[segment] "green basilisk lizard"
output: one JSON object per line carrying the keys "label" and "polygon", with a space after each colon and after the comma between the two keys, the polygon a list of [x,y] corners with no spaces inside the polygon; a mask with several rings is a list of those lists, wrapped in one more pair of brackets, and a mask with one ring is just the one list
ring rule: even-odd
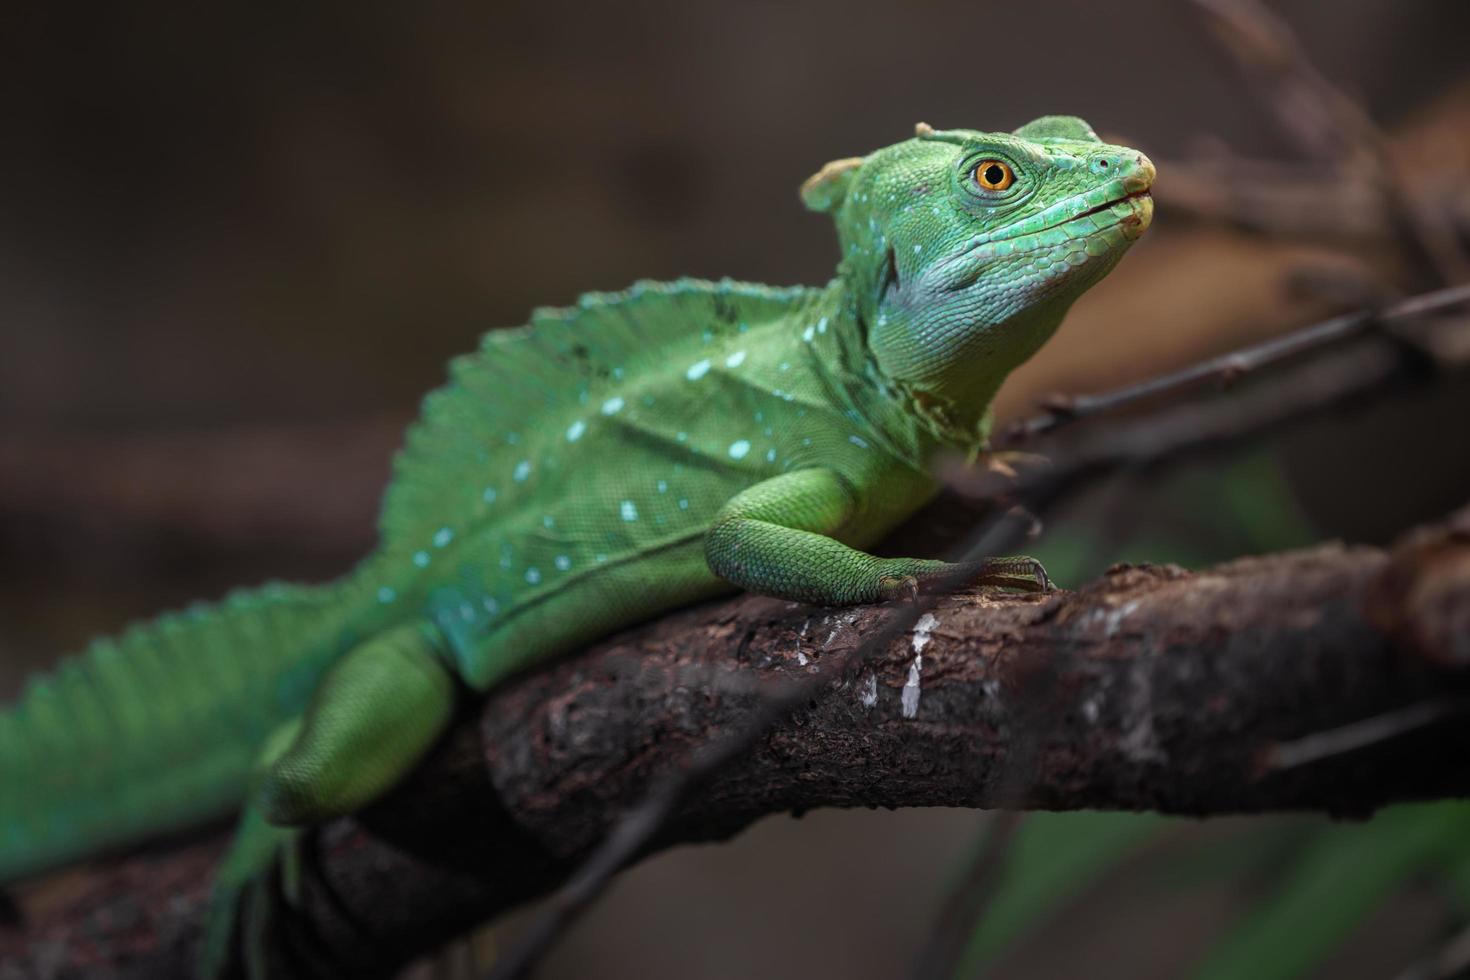
{"label": "green basilisk lizard", "polygon": [[[574,307],[536,311],[527,329],[488,333],[478,351],[451,363],[449,384],[429,396],[398,457],[382,510],[379,547],[343,580],[323,586],[270,585],[130,628],[31,682],[20,701],[0,714],[0,882],[237,811],[243,813],[236,844],[220,871],[206,973],[222,970],[234,924],[258,904],[240,901],[297,830],[358,809],[390,789],[434,743],[463,699],[530,665],[670,608],[737,588],[819,605],[864,604],[907,595],[952,565],[922,558],[876,558],[862,550],[935,494],[930,462],[943,451],[975,457],[985,444],[991,400],[1007,374],[1051,336],[1071,304],[1109,271],[1151,222],[1153,166],[1139,151],[1101,142],[1083,120],[1055,115],[1007,133],[919,128],[913,139],[824,167],[801,188],[807,207],[834,216],[842,253],[837,275],[825,288],[777,288],[727,281],[642,282],[621,293],[585,295]],[[1015,587],[1044,587],[1044,575],[1030,559],[995,559],[973,570],[979,582]]]}

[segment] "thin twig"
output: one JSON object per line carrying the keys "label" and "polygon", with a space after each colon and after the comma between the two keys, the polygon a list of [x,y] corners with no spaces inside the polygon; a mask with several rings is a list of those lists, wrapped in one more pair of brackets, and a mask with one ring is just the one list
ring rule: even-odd
{"label": "thin twig", "polygon": [[992,816],[964,875],[949,894],[916,970],[916,980],[946,980],[954,975],[969,939],[998,888],[1003,875],[1009,846],[1024,816],[1014,811],[1000,811]]}
{"label": "thin twig", "polygon": [[1327,79],[1313,64],[1287,23],[1258,0],[1192,0],[1213,33],[1261,95],[1261,101],[1284,132],[1312,156],[1337,165],[1346,153],[1364,164],[1395,219],[1403,244],[1446,284],[1470,280],[1470,257],[1461,245],[1450,217],[1440,209],[1425,207],[1408,195],[1408,184],[1391,157],[1385,135],[1359,103]]}
{"label": "thin twig", "polygon": [[1470,703],[1462,698],[1445,698],[1416,703],[1397,710],[1272,746],[1263,759],[1263,769],[1280,770],[1294,768],[1346,753],[1420,729],[1470,710]]}
{"label": "thin twig", "polygon": [[1049,399],[1048,410],[1010,425],[997,441],[998,446],[1012,446],[1062,427],[1077,420],[1117,410],[1165,394],[1174,394],[1207,382],[1228,383],[1261,368],[1307,352],[1331,346],[1363,333],[1375,325],[1400,321],[1470,303],[1470,285],[1460,285],[1414,296],[1387,305],[1380,311],[1365,310],[1344,314],[1158,377],[1095,395],[1065,396]]}

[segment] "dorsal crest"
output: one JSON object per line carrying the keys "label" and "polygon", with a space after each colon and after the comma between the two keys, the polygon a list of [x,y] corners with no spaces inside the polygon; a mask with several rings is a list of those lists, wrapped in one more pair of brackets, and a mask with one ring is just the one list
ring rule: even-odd
{"label": "dorsal crest", "polygon": [[585,294],[575,306],[536,309],[527,327],[488,332],[477,351],[451,361],[449,383],[425,397],[420,419],[409,429],[404,446],[394,460],[394,475],[383,504],[379,525],[385,546],[413,549],[446,535],[453,536],[485,516],[500,495],[514,494],[528,482],[540,450],[553,439],[577,438],[577,422],[646,372],[666,370],[671,347],[734,333],[787,312],[812,291],[802,287],[778,288],[738,282],[683,279],[670,282],[642,281],[621,292]]}

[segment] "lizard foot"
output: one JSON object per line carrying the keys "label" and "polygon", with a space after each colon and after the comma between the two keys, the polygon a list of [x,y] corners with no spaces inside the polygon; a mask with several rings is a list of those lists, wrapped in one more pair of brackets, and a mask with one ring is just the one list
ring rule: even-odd
{"label": "lizard foot", "polygon": [[292,913],[302,905],[304,875],[311,864],[309,851],[314,840],[309,830],[273,827],[256,813],[247,812],[235,841],[217,876],[201,949],[200,976],[214,980],[259,980],[304,975],[332,975],[326,952],[315,948],[314,937],[303,935],[304,930],[291,928]]}
{"label": "lizard foot", "polygon": [[1044,593],[1054,591],[1054,585],[1041,562],[1028,556],[991,558],[976,564],[972,585],[1035,593]]}
{"label": "lizard foot", "polygon": [[919,594],[919,582],[916,576],[910,575],[902,576],[884,576],[879,579],[879,591],[880,601],[886,602],[895,601],[915,602]]}

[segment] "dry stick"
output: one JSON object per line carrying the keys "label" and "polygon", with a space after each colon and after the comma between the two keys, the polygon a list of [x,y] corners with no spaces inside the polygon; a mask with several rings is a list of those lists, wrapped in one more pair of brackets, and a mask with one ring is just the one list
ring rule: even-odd
{"label": "dry stick", "polygon": [[998,440],[999,445],[1010,446],[1058,429],[1077,420],[1117,410],[1162,394],[1173,394],[1206,382],[1230,383],[1245,374],[1307,352],[1331,346],[1362,333],[1379,324],[1388,324],[1440,311],[1470,302],[1470,285],[1460,285],[1417,295],[1387,305],[1377,312],[1365,310],[1341,315],[1184,368],[1178,371],[1097,395],[1058,396],[1048,400],[1047,411],[1009,425]]}
{"label": "dry stick", "polygon": [[[492,980],[519,980],[528,976],[560,934],[583,914],[617,872],[639,855],[683,800],[733,758],[742,754],[776,725],[914,627],[940,595],[966,588],[973,573],[966,571],[935,580],[932,593],[895,610],[884,625],[850,653],[772,697],[749,726],[694,753],[686,767],[665,777],[638,805],[618,820],[599,846],[552,897],[524,935],[487,976]],[[1394,352],[1370,351],[1337,359],[1333,369],[1294,379],[1279,392],[1226,407],[1173,413],[1170,417],[1125,426],[1095,452],[1075,454],[1072,464],[1018,482],[1027,508],[1041,513],[1099,469],[1151,460],[1188,448],[1244,437],[1275,421],[1337,400],[1343,395],[1377,386],[1396,373],[1403,356]],[[1146,382],[1087,400],[1082,411],[1058,418],[1047,425],[1026,425],[1024,431],[1046,432],[1071,419],[1115,409],[1163,392],[1177,392],[1208,378],[1273,363],[1300,351],[1320,348],[1361,331],[1380,319],[1400,319],[1470,302],[1470,285],[1425,294],[1396,303],[1381,314],[1363,312],[1346,315],[1152,382]],[[959,561],[972,562],[1007,551],[1029,531],[1029,522],[1008,510],[984,521],[973,531]],[[956,488],[994,502],[997,495],[992,481],[956,480]]]}
{"label": "dry stick", "polygon": [[1287,23],[1258,0],[1193,0],[1208,26],[1262,96],[1262,100],[1284,133],[1316,157],[1335,163],[1342,147],[1356,152],[1370,167],[1400,231],[1399,237],[1422,264],[1434,270],[1445,284],[1470,280],[1470,258],[1459,242],[1451,217],[1440,209],[1425,206],[1409,197],[1406,184],[1390,156],[1387,138],[1360,104],[1331,82],[1312,63]]}
{"label": "dry stick", "polygon": [[[1275,239],[1294,238],[1340,240],[1391,237],[1391,219],[1376,183],[1365,177],[1347,175],[1320,164],[1298,164],[1226,154],[1160,161],[1158,168],[1167,178],[1155,186],[1154,197],[1160,213],[1246,229]],[[1439,193],[1435,200],[1447,213],[1454,214],[1449,193]]]}
{"label": "dry stick", "polygon": [[1447,697],[1414,703],[1394,711],[1328,730],[1313,733],[1291,741],[1278,743],[1270,749],[1263,762],[1264,769],[1287,769],[1309,764],[1331,756],[1345,754],[1439,722],[1470,710],[1470,702],[1463,698]]}
{"label": "dry stick", "polygon": [[984,832],[976,853],[961,880],[951,891],[916,970],[916,980],[943,980],[953,976],[971,934],[1001,882],[1009,845],[1022,820],[1022,814],[1014,811],[1001,811],[994,814]]}

